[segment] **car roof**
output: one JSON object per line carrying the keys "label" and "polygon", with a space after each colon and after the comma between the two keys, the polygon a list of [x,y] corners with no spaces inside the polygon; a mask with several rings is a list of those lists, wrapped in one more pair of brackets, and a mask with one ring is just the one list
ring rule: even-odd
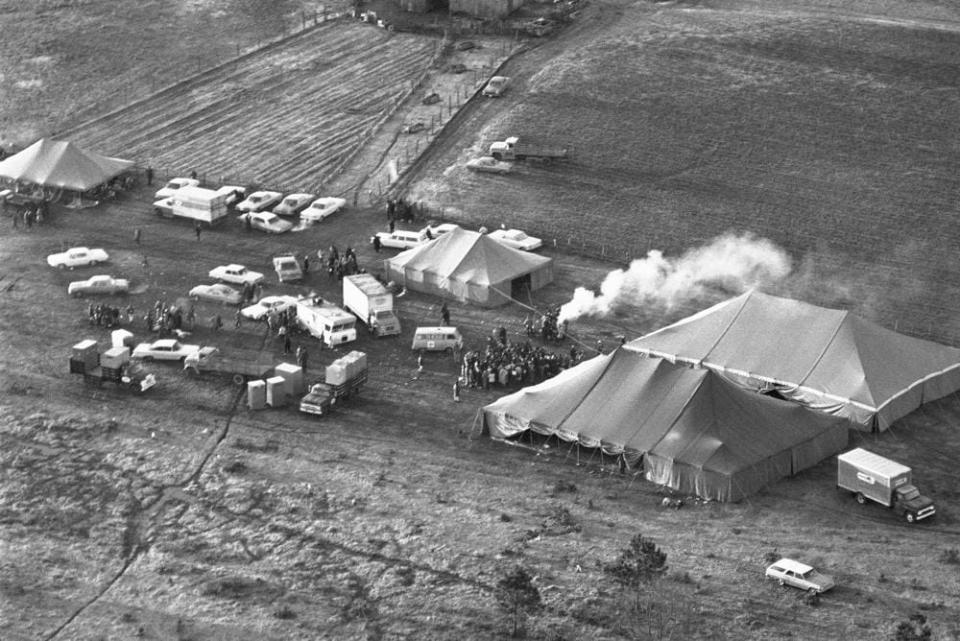
{"label": "car roof", "polygon": [[797,572],[803,574],[814,569],[810,566],[788,558],[784,558],[772,564],[785,570]]}
{"label": "car roof", "polygon": [[152,343],[153,346],[168,347],[173,347],[177,343],[176,339],[158,339]]}
{"label": "car roof", "polygon": [[242,265],[238,264],[228,264],[230,265],[226,265],[222,266],[223,269],[234,270],[243,270],[246,268]]}

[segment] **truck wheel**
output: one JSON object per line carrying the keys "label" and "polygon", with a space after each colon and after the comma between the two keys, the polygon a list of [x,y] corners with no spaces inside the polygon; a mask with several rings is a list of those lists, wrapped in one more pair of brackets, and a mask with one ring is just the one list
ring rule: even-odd
{"label": "truck wheel", "polygon": [[198,371],[192,367],[188,367],[184,369],[185,375],[190,378],[194,378],[198,376]]}
{"label": "truck wheel", "polygon": [[862,493],[858,492],[855,496],[856,500],[860,505],[864,505],[866,502],[866,498]]}
{"label": "truck wheel", "polygon": [[907,522],[910,523],[914,523],[916,519],[914,514],[910,512],[907,512],[905,517]]}

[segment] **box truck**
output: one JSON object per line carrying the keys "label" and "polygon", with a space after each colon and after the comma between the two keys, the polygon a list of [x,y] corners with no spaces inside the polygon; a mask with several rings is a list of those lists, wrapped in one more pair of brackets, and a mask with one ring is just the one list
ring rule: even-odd
{"label": "box truck", "polygon": [[400,323],[394,311],[394,303],[392,293],[372,275],[367,273],[363,273],[343,277],[343,297],[344,307],[355,314],[368,328],[377,337],[401,334]]}
{"label": "box truck", "polygon": [[182,217],[211,224],[228,215],[227,194],[219,191],[193,186],[184,186],[174,192],[172,196],[161,200],[154,203],[155,213],[161,216],[169,216]]}
{"label": "box truck", "polygon": [[838,471],[837,484],[839,488],[852,492],[858,503],[863,504],[869,499],[892,509],[903,516],[911,523],[933,516],[936,511],[933,501],[921,494],[912,482],[912,472],[911,468],[861,448],[857,448],[838,456]]}
{"label": "box truck", "polygon": [[339,307],[318,297],[306,297],[297,300],[297,322],[305,330],[332,348],[356,340],[357,334],[355,316]]}

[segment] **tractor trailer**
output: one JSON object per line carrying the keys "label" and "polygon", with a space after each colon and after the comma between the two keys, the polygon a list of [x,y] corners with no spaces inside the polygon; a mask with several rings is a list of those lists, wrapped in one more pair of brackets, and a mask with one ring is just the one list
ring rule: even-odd
{"label": "tractor trailer", "polygon": [[535,159],[543,160],[562,159],[567,157],[568,152],[567,148],[547,146],[524,142],[515,136],[511,136],[502,141],[493,142],[489,148],[489,155],[498,160],[514,160]]}
{"label": "tractor trailer", "polygon": [[860,448],[838,455],[838,471],[837,484],[839,488],[852,492],[858,503],[863,504],[869,499],[894,510],[911,523],[933,516],[936,511],[933,501],[920,493],[912,482],[912,472],[911,468]]}
{"label": "tractor trailer", "polygon": [[344,307],[358,317],[367,327],[372,334],[379,337],[400,334],[400,322],[394,311],[394,303],[392,293],[370,273],[362,273],[343,277],[343,297]]}

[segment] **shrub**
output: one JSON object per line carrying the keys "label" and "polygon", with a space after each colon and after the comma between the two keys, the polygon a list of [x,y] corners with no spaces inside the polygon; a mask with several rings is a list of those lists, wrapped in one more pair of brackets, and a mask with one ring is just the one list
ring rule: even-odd
{"label": "shrub", "polygon": [[932,630],[928,623],[924,615],[917,613],[910,616],[908,620],[900,622],[896,627],[892,641],[927,641],[931,639],[932,635]]}
{"label": "shrub", "polygon": [[942,551],[940,557],[940,561],[945,564],[960,565],[960,551],[956,548],[951,548]]}
{"label": "shrub", "polygon": [[534,614],[542,608],[541,596],[530,575],[522,566],[517,565],[505,574],[497,583],[494,589],[494,597],[498,605],[510,619],[512,624],[512,636],[517,637],[523,629],[523,624],[527,616]]}

